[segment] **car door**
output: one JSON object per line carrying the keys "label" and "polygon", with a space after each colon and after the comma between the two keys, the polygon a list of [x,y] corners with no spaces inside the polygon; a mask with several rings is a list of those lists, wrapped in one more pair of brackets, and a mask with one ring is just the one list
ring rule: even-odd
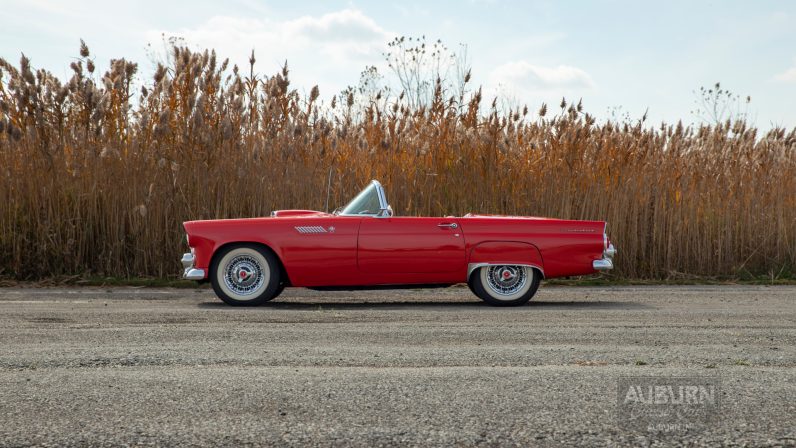
{"label": "car door", "polygon": [[349,284],[357,279],[356,251],[358,230],[362,217],[352,216],[329,216],[298,219],[285,218],[276,220],[276,224],[265,230],[273,238],[278,238],[280,248],[279,252],[288,275],[293,285],[306,286],[321,286]]}
{"label": "car door", "polygon": [[453,218],[399,217],[366,217],[361,220],[358,238],[357,259],[358,267],[361,272],[379,274],[424,273],[436,273],[465,272],[465,246],[464,237],[457,219]]}

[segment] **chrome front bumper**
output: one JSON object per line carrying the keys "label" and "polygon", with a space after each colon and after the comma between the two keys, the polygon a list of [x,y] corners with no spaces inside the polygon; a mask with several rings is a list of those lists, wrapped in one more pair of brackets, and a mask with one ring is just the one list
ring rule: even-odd
{"label": "chrome front bumper", "polygon": [[202,269],[198,269],[194,268],[195,257],[194,257],[193,253],[185,253],[181,260],[184,270],[182,278],[190,280],[203,280],[205,277],[205,271]]}
{"label": "chrome front bumper", "polygon": [[617,251],[613,244],[609,244],[608,248],[603,252],[603,259],[593,260],[593,269],[599,271],[606,270],[610,270],[614,268],[612,258],[616,255]]}

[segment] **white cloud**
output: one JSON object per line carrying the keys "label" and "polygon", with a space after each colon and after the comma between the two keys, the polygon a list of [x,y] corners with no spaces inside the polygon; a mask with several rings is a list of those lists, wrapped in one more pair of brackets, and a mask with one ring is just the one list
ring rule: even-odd
{"label": "white cloud", "polygon": [[361,41],[370,42],[375,40],[382,41],[387,35],[386,31],[379,26],[371,19],[358,10],[350,9],[327,14],[320,17],[305,16],[285,23],[284,28],[290,35],[306,37],[319,40],[341,42]]}
{"label": "white cloud", "polygon": [[214,48],[221,58],[229,57],[231,62],[244,68],[253,48],[258,62],[254,68],[259,72],[269,75],[276,72],[280,64],[287,60],[290,68],[294,87],[308,90],[317,83],[325,97],[336,93],[347,85],[357,82],[359,74],[366,65],[380,65],[387,43],[394,36],[358,9],[345,9],[318,16],[305,16],[285,21],[229,16],[215,16],[197,27],[174,30],[149,30],[146,38],[154,45],[160,42],[161,34],[183,37],[188,45],[199,49]]}
{"label": "white cloud", "polygon": [[533,105],[543,102],[553,103],[564,97],[572,99],[582,97],[586,91],[590,91],[596,86],[590,75],[582,69],[566,65],[560,65],[551,67],[532,64],[526,61],[513,61],[498,66],[489,73],[486,89],[487,95],[493,95],[508,101],[514,105],[525,104]]}
{"label": "white cloud", "polygon": [[525,61],[518,61],[504,64],[495,68],[490,75],[491,84],[497,84],[529,90],[572,89],[587,89],[593,87],[594,83],[591,78],[586,72],[579,68],[565,65],[560,65],[556,67],[548,67],[531,64]]}
{"label": "white cloud", "polygon": [[796,82],[796,67],[793,67],[780,74],[775,75],[774,79],[778,81],[785,82]]}

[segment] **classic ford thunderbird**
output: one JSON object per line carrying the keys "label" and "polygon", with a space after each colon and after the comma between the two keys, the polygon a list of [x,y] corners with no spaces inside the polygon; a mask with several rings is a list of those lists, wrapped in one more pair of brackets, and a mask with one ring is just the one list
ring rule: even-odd
{"label": "classic ford thunderbird", "polygon": [[285,287],[306,287],[316,289],[351,289],[448,286],[466,282],[473,293],[491,305],[508,306],[525,304],[534,296],[542,279],[590,274],[613,268],[612,258],[617,252],[606,235],[606,222],[466,214],[462,217],[402,217],[394,215],[381,184],[374,180],[345,206],[332,213],[306,210],[282,210],[272,212],[270,217],[242,219],[191,221],[184,223],[190,252],[183,255],[184,278],[210,282],[218,298],[231,305],[258,305],[277,297]]}

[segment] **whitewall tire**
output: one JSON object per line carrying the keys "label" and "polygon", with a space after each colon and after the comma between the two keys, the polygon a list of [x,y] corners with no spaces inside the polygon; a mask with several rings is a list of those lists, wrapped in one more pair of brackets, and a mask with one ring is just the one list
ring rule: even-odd
{"label": "whitewall tire", "polygon": [[228,304],[238,306],[253,306],[262,304],[276,297],[283,290],[279,261],[271,251],[263,247],[255,245],[239,244],[226,247],[214,256],[211,265],[209,275],[214,290],[218,297]]}
{"label": "whitewall tire", "polygon": [[515,306],[527,303],[535,294],[539,286],[541,275],[533,268],[527,266],[509,265],[488,265],[473,271],[468,283],[475,294],[490,305],[499,306]]}

